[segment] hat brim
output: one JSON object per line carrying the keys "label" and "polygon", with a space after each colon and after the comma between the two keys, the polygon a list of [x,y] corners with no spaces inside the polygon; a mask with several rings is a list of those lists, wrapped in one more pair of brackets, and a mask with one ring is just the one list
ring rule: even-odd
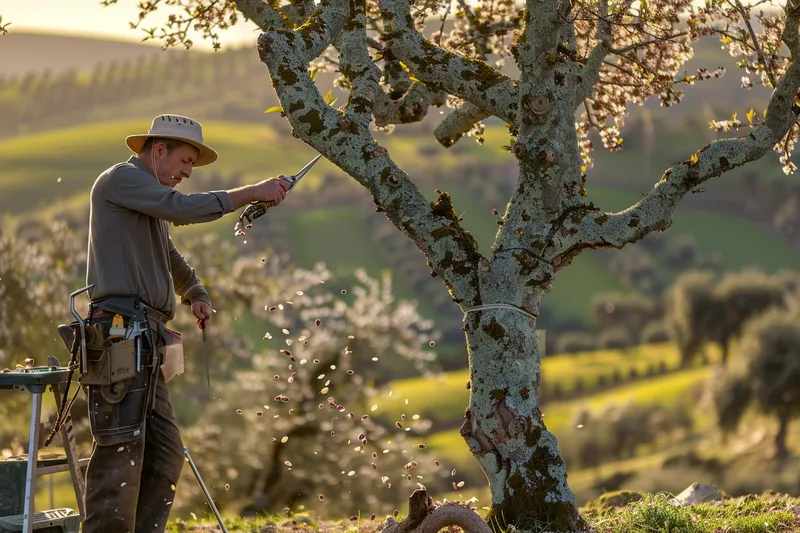
{"label": "hat brim", "polygon": [[198,149],[198,156],[193,166],[198,167],[204,166],[215,162],[218,158],[217,152],[211,148],[203,144],[184,137],[172,135],[162,135],[139,134],[126,137],[125,141],[127,146],[136,154],[140,153],[148,137],[152,137],[174,139],[182,141]]}

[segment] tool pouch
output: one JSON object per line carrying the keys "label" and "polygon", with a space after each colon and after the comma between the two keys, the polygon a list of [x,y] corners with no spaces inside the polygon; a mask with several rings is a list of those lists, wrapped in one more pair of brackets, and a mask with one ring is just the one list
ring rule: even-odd
{"label": "tool pouch", "polygon": [[136,343],[141,341],[134,339],[128,339],[112,343],[108,347],[104,347],[100,350],[87,348],[89,354],[88,363],[88,370],[81,380],[82,385],[95,385],[108,386],[134,378],[136,374]]}
{"label": "tool pouch", "polygon": [[[88,399],[90,428],[97,445],[104,446],[117,445],[135,440],[142,436],[148,412],[151,408],[155,389],[155,379],[161,362],[144,311],[137,307],[139,301],[134,297],[113,297],[92,304],[92,311],[86,325],[87,372],[81,377],[81,384],[85,386]],[[120,315],[123,320],[124,335],[114,335],[114,315]],[[141,361],[141,370],[137,371],[137,361]]]}
{"label": "tool pouch", "polygon": [[90,430],[98,446],[103,446],[117,445],[135,440],[142,436],[150,404],[151,377],[147,374],[155,374],[151,366],[130,380],[116,383],[109,386],[89,385],[87,394],[89,407]]}
{"label": "tool pouch", "polygon": [[184,373],[184,356],[182,342],[182,337],[180,332],[165,328],[162,337],[165,343],[165,348],[164,361],[161,367],[161,370],[164,376],[165,382],[169,382],[176,375]]}

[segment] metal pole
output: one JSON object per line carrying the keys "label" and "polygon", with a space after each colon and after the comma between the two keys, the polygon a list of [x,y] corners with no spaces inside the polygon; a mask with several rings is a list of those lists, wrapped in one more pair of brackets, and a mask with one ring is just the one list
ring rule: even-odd
{"label": "metal pole", "polygon": [[188,447],[184,447],[184,453],[193,471],[204,494],[222,529],[223,533],[228,533],[223,521],[214,503],[212,498],[203,481],[195,464],[190,455]]}
{"label": "metal pole", "polygon": [[24,533],[33,533],[33,520],[35,489],[38,461],[39,421],[41,412],[42,398],[42,392],[32,391],[32,410],[29,436],[28,459],[26,473],[26,488],[24,505],[23,526]]}

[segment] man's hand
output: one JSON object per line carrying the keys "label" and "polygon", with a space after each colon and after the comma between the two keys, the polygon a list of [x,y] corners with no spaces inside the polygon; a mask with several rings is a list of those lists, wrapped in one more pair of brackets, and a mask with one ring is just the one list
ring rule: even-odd
{"label": "man's hand", "polygon": [[197,319],[197,323],[198,327],[202,329],[207,325],[211,318],[212,310],[211,306],[205,302],[200,301],[192,303],[191,308],[193,313]]}
{"label": "man's hand", "polygon": [[230,196],[235,210],[254,202],[265,202],[268,207],[273,207],[279,204],[285,197],[287,190],[291,187],[290,183],[284,180],[280,177],[265,180],[253,185],[248,185],[227,191]]}
{"label": "man's hand", "polygon": [[266,180],[253,185],[248,185],[228,191],[235,209],[236,209],[254,202],[265,202],[268,207],[273,207],[279,204],[285,197],[287,190],[292,186],[289,182],[279,179],[283,176]]}
{"label": "man's hand", "polygon": [[265,202],[268,207],[273,207],[278,205],[285,197],[288,190],[292,185],[288,182],[281,179],[282,175],[275,179],[264,180],[254,185],[254,193],[256,201]]}

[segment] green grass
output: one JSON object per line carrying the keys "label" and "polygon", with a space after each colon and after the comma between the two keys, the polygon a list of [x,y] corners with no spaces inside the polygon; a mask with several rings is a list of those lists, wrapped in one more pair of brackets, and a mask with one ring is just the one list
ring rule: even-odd
{"label": "green grass", "polygon": [[675,217],[673,226],[669,231],[675,234],[692,234],[697,241],[699,250],[705,253],[719,253],[726,269],[736,270],[749,266],[757,266],[764,271],[771,272],[784,268],[797,270],[800,266],[800,252],[787,247],[772,233],[751,222],[733,216],[714,213],[692,212],[680,212]]}
{"label": "green grass", "polygon": [[[619,507],[607,506],[601,510],[582,509],[582,513],[588,525],[597,533],[796,533],[800,531],[797,510],[800,505],[800,499],[787,495],[753,495],[736,498],[727,498],[719,502],[681,506],[672,505],[668,493],[642,494],[640,499]],[[275,514],[251,519],[233,518],[226,520],[226,530],[243,532],[273,531],[277,533],[290,533],[310,531],[323,531],[327,533],[341,533],[346,532],[373,533],[381,529],[386,517],[379,516],[373,521],[363,518],[352,522],[345,518],[319,517],[301,513],[290,517]],[[196,520],[171,520],[166,531],[175,532],[193,532],[214,530],[218,527],[213,517],[206,517]],[[486,518],[488,500],[479,501],[475,510],[480,516]],[[466,501],[470,490],[451,494],[450,501]],[[404,520],[406,508],[397,516],[397,520]]]}
{"label": "green grass", "polygon": [[328,268],[337,276],[350,276],[357,268],[363,268],[373,277],[378,276],[385,267],[371,240],[363,210],[353,206],[338,206],[327,208],[321,208],[310,210],[294,211],[289,215],[288,226],[291,244],[290,256],[297,265],[306,268],[312,268],[314,264],[324,260]]}
{"label": "green grass", "polygon": [[665,494],[647,495],[641,500],[629,504],[621,509],[611,509],[598,513],[587,513],[587,517],[595,526],[598,533],[654,533],[658,532],[687,533],[716,533],[720,532],[741,533],[765,533],[792,529],[798,522],[795,512],[799,500],[786,496],[764,497],[749,497],[730,499],[721,504],[700,504],[683,507],[669,504],[669,496]]}

